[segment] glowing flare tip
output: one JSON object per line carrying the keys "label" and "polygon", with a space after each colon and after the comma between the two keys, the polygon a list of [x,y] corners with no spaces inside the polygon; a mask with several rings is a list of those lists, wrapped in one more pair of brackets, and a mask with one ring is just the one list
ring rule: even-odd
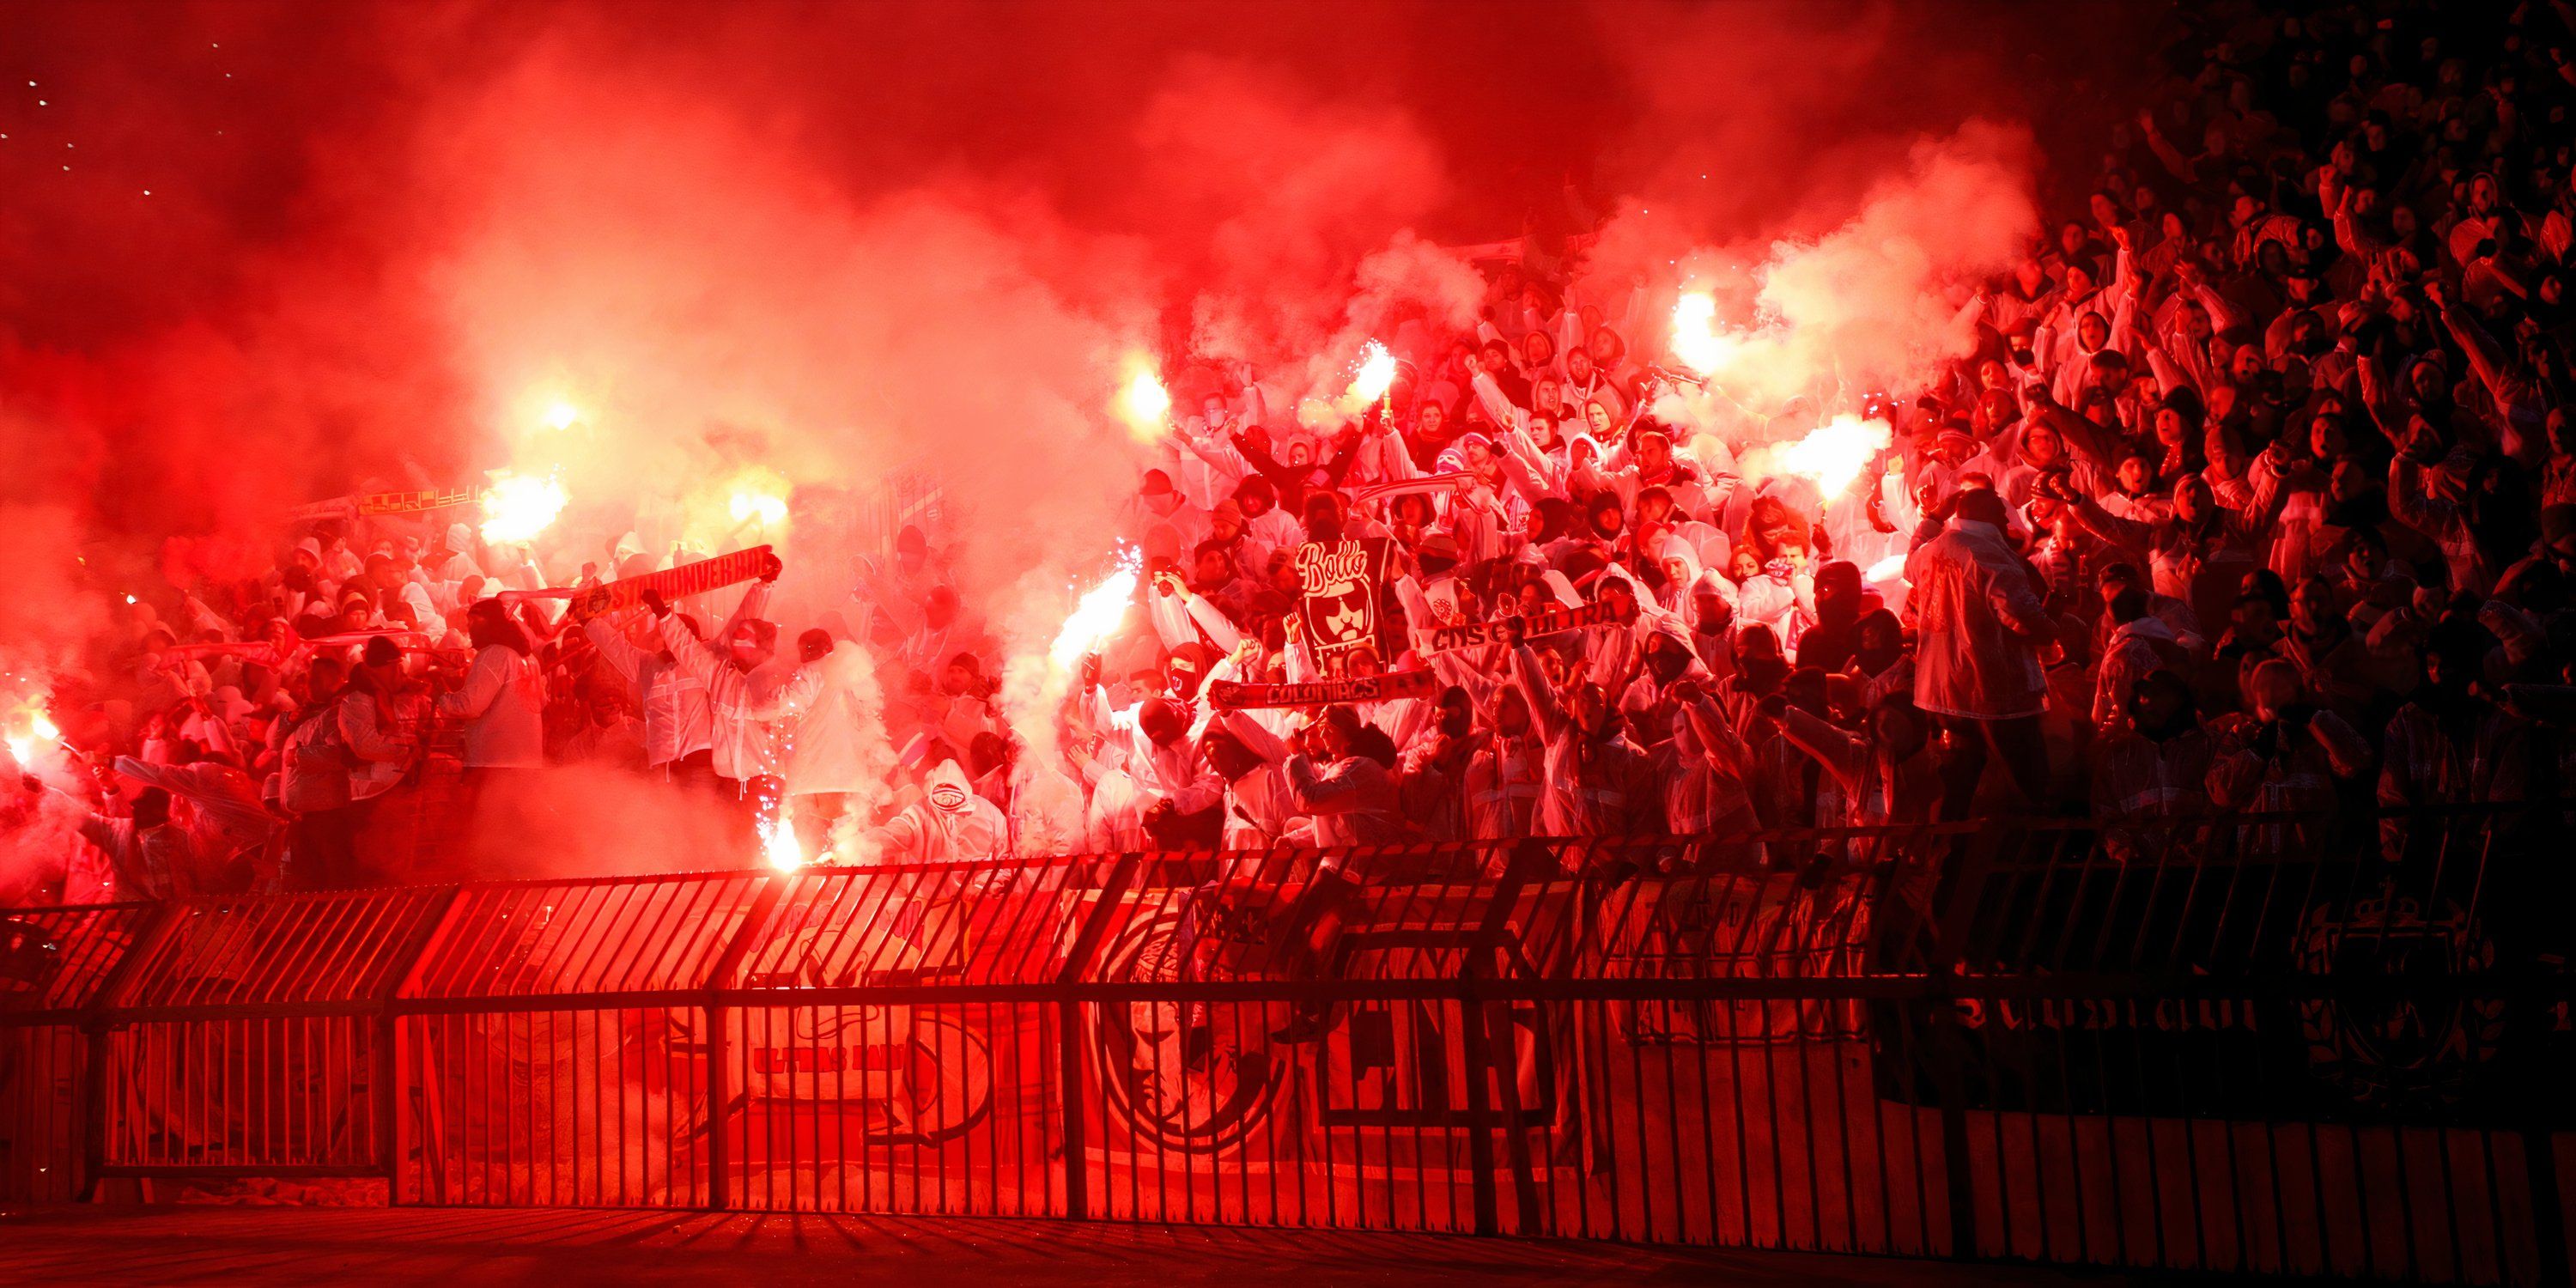
{"label": "glowing flare tip", "polygon": [[795,871],[805,866],[807,861],[803,846],[796,833],[792,821],[783,815],[773,822],[763,824],[764,856],[771,867],[782,872]]}
{"label": "glowing flare tip", "polygon": [[784,498],[764,492],[746,490],[734,493],[729,502],[730,513],[736,522],[755,521],[763,527],[775,526],[786,518],[787,504]]}
{"label": "glowing flare tip", "polygon": [[1363,357],[1350,391],[1354,399],[1362,404],[1372,402],[1385,395],[1391,387],[1397,371],[1396,359],[1379,341],[1369,340],[1363,352]]}
{"label": "glowing flare tip", "polygon": [[1847,413],[1780,449],[1773,464],[1778,471],[1812,479],[1827,502],[1841,497],[1876,454],[1889,447],[1891,432],[1886,420],[1863,421]]}
{"label": "glowing flare tip", "polygon": [[60,731],[41,708],[30,707],[23,712],[25,732],[10,731],[4,739],[11,756],[22,767],[28,765],[38,751],[55,743],[60,737]]}
{"label": "glowing flare tip", "polygon": [[1121,391],[1117,401],[1117,414],[1140,440],[1150,441],[1162,432],[1172,403],[1168,390],[1152,370],[1140,368]]}
{"label": "glowing flare tip", "polygon": [[1716,326],[1716,305],[1712,296],[1704,292],[1690,292],[1682,295],[1674,307],[1671,347],[1675,356],[1697,373],[1707,375],[1726,365],[1740,344],[1736,339],[1719,331]]}
{"label": "glowing flare tip", "polygon": [[554,522],[569,500],[566,490],[554,479],[502,473],[496,475],[480,500],[486,517],[481,526],[482,537],[488,542],[519,543],[530,541]]}
{"label": "glowing flare tip", "polygon": [[560,431],[569,428],[581,420],[582,413],[580,408],[568,402],[556,401],[548,406],[542,418],[543,423],[547,428]]}

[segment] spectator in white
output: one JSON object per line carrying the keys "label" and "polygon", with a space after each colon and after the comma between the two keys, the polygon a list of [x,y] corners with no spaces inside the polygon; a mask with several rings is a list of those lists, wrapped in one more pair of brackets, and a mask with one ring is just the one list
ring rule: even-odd
{"label": "spectator in white", "polygon": [[665,649],[681,668],[705,685],[711,712],[711,765],[726,799],[740,801],[752,779],[777,773],[777,759],[769,725],[779,713],[786,679],[764,669],[775,653],[776,625],[761,618],[776,575],[774,571],[748,589],[729,623],[729,632],[713,641],[702,641],[655,590],[643,594]]}
{"label": "spectator in white", "polygon": [[408,760],[415,749],[397,737],[383,714],[384,699],[399,682],[400,651],[385,640],[380,650],[372,641],[361,666],[342,684],[336,659],[317,658],[312,667],[315,697],[304,720],[287,736],[283,803],[296,817],[290,836],[289,885],[304,889],[346,888],[361,876],[355,841],[372,813],[372,804],[352,794],[352,776],[364,766]]}
{"label": "spectator in white", "polygon": [[870,792],[883,783],[893,757],[873,712],[880,700],[877,683],[862,649],[839,647],[827,631],[811,628],[798,637],[801,663],[779,703],[785,720],[784,773],[787,794],[797,834],[819,844],[855,797]]}
{"label": "spectator in white", "polygon": [[1545,777],[1533,831],[1541,836],[1576,837],[1655,832],[1661,824],[1661,804],[1650,758],[1625,735],[1624,726],[1602,686],[1587,679],[1575,679],[1561,700],[1534,649],[1522,643],[1511,654],[1512,678],[1545,745]]}
{"label": "spectator in white", "polygon": [[[1378,727],[1364,722],[1350,704],[1327,706],[1322,718],[1300,733],[1296,751],[1284,763],[1290,809],[1313,820],[1314,844],[1330,847],[1391,844],[1406,836],[1393,771],[1396,754],[1392,743]],[[1339,859],[1327,859],[1326,865],[1339,869]]]}
{"label": "spectator in white", "polygon": [[486,778],[495,771],[535,769],[544,765],[542,717],[546,702],[543,676],[524,632],[499,599],[486,599],[475,604],[469,615],[469,637],[477,652],[459,688],[436,699],[437,714],[465,721],[464,765],[469,779]]}
{"label": "spectator in white", "polygon": [[[635,618],[615,619],[604,616],[592,619],[584,630],[602,657],[634,686],[643,706],[647,769],[665,774],[671,781],[713,792],[717,785],[712,763],[713,715],[704,679],[679,664],[677,656],[655,637],[649,650],[629,639],[629,625]],[[740,606],[719,631],[719,638],[731,638],[742,622]],[[694,633],[698,621],[684,613],[674,615]],[[659,630],[648,613],[642,619],[648,633]]]}
{"label": "spectator in white", "polygon": [[1097,658],[1087,661],[1090,718],[1104,740],[1122,753],[1121,764],[1140,797],[1139,806],[1148,835],[1186,836],[1199,842],[1199,848],[1214,848],[1222,832],[1223,782],[1198,753],[1197,739],[1191,736],[1191,719],[1181,705],[1163,697],[1148,697],[1125,709],[1112,709],[1107,691],[1097,683]]}
{"label": "spectator in white", "polygon": [[1007,857],[1009,821],[998,806],[974,793],[957,762],[943,758],[928,774],[921,798],[866,834],[866,846],[878,861],[889,863],[953,862]]}
{"label": "spectator in white", "polygon": [[1990,490],[1970,489],[1956,494],[1955,514],[1943,531],[1909,555],[1904,575],[1911,587],[1905,604],[1919,642],[1914,695],[1916,707],[1937,719],[1948,735],[1941,757],[1944,820],[1966,817],[1991,752],[2000,758],[2026,802],[2034,808],[2044,803],[2048,773],[2040,717],[2045,709],[2046,685],[2038,650],[2055,636],[2030,572],[2003,537],[2006,518],[2002,499]]}

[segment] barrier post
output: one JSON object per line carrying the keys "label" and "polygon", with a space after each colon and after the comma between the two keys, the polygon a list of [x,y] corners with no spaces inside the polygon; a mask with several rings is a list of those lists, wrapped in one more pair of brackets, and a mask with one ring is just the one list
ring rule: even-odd
{"label": "barrier post", "polygon": [[111,1059],[110,1025],[105,1017],[126,982],[145,960],[157,953],[173,932],[183,916],[176,905],[163,904],[137,933],[134,943],[111,969],[84,1010],[81,1024],[89,1066],[83,1081],[83,1168],[78,1197],[81,1202],[93,1201],[106,1164],[108,1082]]}
{"label": "barrier post", "polygon": [[1059,1098],[1065,1217],[1078,1220],[1089,1216],[1084,1102],[1083,1097],[1081,1003],[1068,995],[1120,912],[1120,903],[1136,877],[1141,856],[1131,852],[1120,856],[1103,882],[1092,912],[1077,934],[1056,977],[1056,986],[1067,993],[1058,1000],[1057,1094]]}
{"label": "barrier post", "polygon": [[731,1050],[726,1025],[730,1009],[719,1000],[722,991],[733,978],[755,939],[765,930],[794,875],[763,875],[762,883],[733,938],[708,973],[699,1015],[706,1034],[707,1141],[706,1152],[708,1179],[706,1211],[724,1211],[730,1208],[730,1149],[726,1128],[734,1111],[729,1071]]}

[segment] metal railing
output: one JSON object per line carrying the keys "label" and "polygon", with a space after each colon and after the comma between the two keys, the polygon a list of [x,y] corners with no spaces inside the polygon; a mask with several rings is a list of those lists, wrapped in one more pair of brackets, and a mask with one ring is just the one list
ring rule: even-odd
{"label": "metal railing", "polygon": [[572,1205],[1004,1215],[1532,1234],[1914,1255],[2524,1283],[2566,1281],[2564,1081],[2571,1059],[2563,809],[2242,817],[2119,826],[2040,821],[1706,838],[1081,857],[1031,862],[534,881],[0,913],[0,1198],[76,1198],[103,1182],[345,1177],[407,1205]]}

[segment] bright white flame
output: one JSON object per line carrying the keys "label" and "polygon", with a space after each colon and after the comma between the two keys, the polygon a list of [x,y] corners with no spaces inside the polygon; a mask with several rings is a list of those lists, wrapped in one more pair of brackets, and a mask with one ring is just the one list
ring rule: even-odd
{"label": "bright white flame", "polygon": [[783,521],[787,514],[787,503],[784,498],[764,491],[752,490],[739,490],[732,495],[729,502],[730,513],[736,522],[756,521],[761,527],[772,527]]}
{"label": "bright white flame", "polygon": [[1845,413],[1801,439],[1781,446],[1772,457],[1773,471],[1812,479],[1827,502],[1840,498],[1870,461],[1891,442],[1891,428],[1885,420],[1864,421]]}
{"label": "bright white flame", "polygon": [[1141,550],[1124,546],[1119,549],[1117,566],[1102,582],[1083,595],[1073,613],[1069,615],[1049,651],[1053,666],[1064,671],[1118,628],[1123,620],[1138,583],[1141,566]]}
{"label": "bright white flame", "polygon": [[764,822],[762,828],[765,858],[772,868],[784,872],[795,871],[805,866],[807,859],[802,845],[795,831],[792,819],[783,813],[773,821]]}
{"label": "bright white flame", "polygon": [[1138,359],[1135,372],[1118,395],[1114,411],[1139,441],[1151,442],[1160,437],[1164,430],[1172,402],[1169,392],[1152,369]]}
{"label": "bright white flame", "polygon": [[545,410],[542,420],[547,428],[558,431],[567,429],[580,421],[583,413],[579,407],[567,401],[554,401]]}
{"label": "bright white flame", "polygon": [[21,767],[30,765],[36,753],[53,745],[60,738],[60,732],[43,709],[30,706],[8,722],[9,730],[4,740],[12,757]]}
{"label": "bright white flame", "polygon": [[1387,393],[1397,373],[1396,358],[1380,343],[1373,339],[1367,342],[1360,365],[1350,391],[1353,398],[1362,405],[1376,401]]}
{"label": "bright white flame", "polygon": [[1709,375],[1728,365],[1741,347],[1741,340],[1717,330],[1715,322],[1717,309],[1713,296],[1704,292],[1690,292],[1682,295],[1674,307],[1671,349],[1675,356],[1697,373]]}
{"label": "bright white flame", "polygon": [[552,524],[569,501],[567,492],[555,479],[524,476],[497,471],[481,499],[485,517],[480,530],[486,542],[519,543],[530,541]]}

